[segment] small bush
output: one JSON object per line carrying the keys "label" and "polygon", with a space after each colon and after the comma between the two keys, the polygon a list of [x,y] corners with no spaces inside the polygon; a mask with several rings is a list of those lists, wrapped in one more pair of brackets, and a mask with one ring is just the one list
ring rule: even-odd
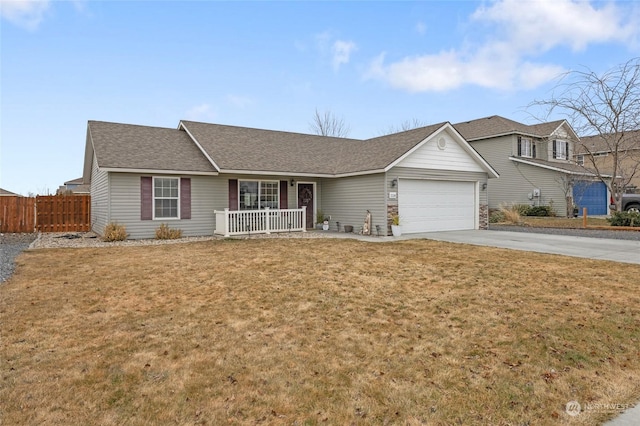
{"label": "small bush", "polygon": [[520,215],[521,216],[527,216],[529,211],[530,211],[531,206],[526,204],[515,204],[511,206],[511,209],[517,211]]}
{"label": "small bush", "polygon": [[489,217],[489,223],[497,223],[504,222],[505,218],[504,217],[504,213],[501,211],[495,211],[491,213]]}
{"label": "small bush", "polygon": [[161,224],[159,228],[155,230],[156,239],[164,240],[173,239],[178,239],[182,237],[182,230],[178,229],[173,229],[169,228],[169,226],[165,224]]}
{"label": "small bush", "polygon": [[103,241],[110,242],[119,241],[123,241],[127,239],[128,235],[126,232],[126,228],[124,225],[120,225],[116,223],[110,223],[106,226],[103,237]]}
{"label": "small bush", "polygon": [[546,217],[551,216],[553,215],[553,211],[550,206],[530,206],[525,214],[527,216],[535,216]]}
{"label": "small bush", "polygon": [[621,226],[636,227],[640,227],[640,212],[613,212],[611,217],[607,219],[611,226]]}

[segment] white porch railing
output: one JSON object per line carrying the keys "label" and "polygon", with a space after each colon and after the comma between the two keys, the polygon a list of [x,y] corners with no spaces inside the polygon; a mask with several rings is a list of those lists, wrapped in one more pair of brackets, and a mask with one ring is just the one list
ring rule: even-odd
{"label": "white porch railing", "polygon": [[248,210],[232,211],[227,208],[221,211],[219,210],[214,211],[215,217],[215,227],[214,234],[226,236],[256,233],[263,233],[299,231],[306,232],[306,206],[298,209],[271,209],[267,208],[259,210]]}

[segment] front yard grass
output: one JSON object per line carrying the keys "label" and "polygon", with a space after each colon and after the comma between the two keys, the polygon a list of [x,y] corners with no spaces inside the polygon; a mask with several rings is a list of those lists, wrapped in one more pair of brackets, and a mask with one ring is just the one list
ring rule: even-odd
{"label": "front yard grass", "polygon": [[564,412],[567,401],[594,406],[635,403],[640,397],[640,266],[421,240],[381,243],[326,239],[220,240],[172,245],[91,249],[50,249],[25,252],[18,258],[16,275],[0,287],[1,374],[0,391],[0,424],[342,424],[571,424],[596,425],[617,413],[591,409],[573,417]]}

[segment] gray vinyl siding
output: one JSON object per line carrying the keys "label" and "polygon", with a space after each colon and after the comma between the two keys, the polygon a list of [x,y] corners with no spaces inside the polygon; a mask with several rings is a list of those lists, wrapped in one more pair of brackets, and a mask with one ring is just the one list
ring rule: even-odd
{"label": "gray vinyl siding", "polygon": [[98,234],[102,235],[109,220],[109,191],[109,174],[105,171],[99,170],[95,156],[94,156],[92,164],[90,187],[91,201],[91,229]]}
{"label": "gray vinyl siding", "polygon": [[[388,199],[388,205],[398,205],[398,198],[402,196],[398,191],[398,186],[392,188],[391,183],[393,179],[403,178],[408,179],[421,179],[442,180],[459,181],[478,182],[481,189],[484,182],[487,183],[487,176],[486,172],[457,171],[422,169],[394,167],[387,172],[387,179],[386,184],[387,192],[397,192],[397,199]],[[487,190],[480,190],[479,194],[479,205],[487,205]],[[495,178],[490,181],[495,181]]]}
{"label": "gray vinyl siding", "polygon": [[[517,154],[517,136],[511,135],[493,139],[472,142],[472,146],[483,156],[500,175],[499,179],[490,179],[488,183],[488,203],[490,209],[497,209],[503,204],[552,205],[557,214],[564,216],[566,212],[566,199],[560,182],[562,174],[555,171],[512,161],[509,156]],[[530,200],[527,195],[533,192],[534,188],[540,189],[541,197]],[[538,158],[544,151],[537,153]]]}
{"label": "gray vinyl siding", "polygon": [[[208,176],[166,175],[174,177],[186,177],[191,179],[191,220],[172,219],[141,220],[140,177],[146,175],[127,173],[110,173],[110,221],[125,225],[130,239],[154,238],[156,229],[163,223],[174,229],[181,229],[184,236],[198,236],[213,235],[214,221],[215,200],[221,197],[216,193],[221,191],[221,185],[216,185],[216,176]],[[225,196],[228,190],[224,188]]]}
{"label": "gray vinyl siding", "polygon": [[386,235],[387,221],[387,215],[385,199],[385,176],[383,172],[378,174],[332,179],[323,179],[321,183],[323,195],[321,201],[321,208],[325,216],[331,216],[330,225],[331,230],[337,230],[336,222],[340,222],[342,232],[344,224],[354,226],[354,232],[358,232],[363,226],[367,210],[371,211],[372,219],[372,233],[376,233],[376,225],[380,225],[382,233]]}

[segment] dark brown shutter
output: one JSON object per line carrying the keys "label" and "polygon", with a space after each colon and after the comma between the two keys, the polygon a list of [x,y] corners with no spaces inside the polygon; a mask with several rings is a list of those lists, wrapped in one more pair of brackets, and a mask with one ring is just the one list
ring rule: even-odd
{"label": "dark brown shutter", "polygon": [[522,152],[522,148],[521,144],[522,144],[521,138],[522,137],[518,136],[517,141],[517,156],[520,157]]}
{"label": "dark brown shutter", "polygon": [[532,157],[535,158],[536,158],[536,143],[532,141]]}
{"label": "dark brown shutter", "polygon": [[229,207],[230,210],[238,210],[238,180],[236,179],[229,179],[229,191],[228,195]]}
{"label": "dark brown shutter", "polygon": [[180,178],[180,219],[191,219],[191,178]]}
{"label": "dark brown shutter", "polygon": [[557,145],[556,140],[553,140],[553,157],[554,159],[557,158]]}
{"label": "dark brown shutter", "polygon": [[152,177],[147,177],[143,176],[141,179],[141,220],[152,220],[153,216],[153,198]]}
{"label": "dark brown shutter", "polygon": [[288,207],[288,181],[280,181],[280,195],[279,193],[280,200],[280,204],[279,202],[280,209],[287,209]]}
{"label": "dark brown shutter", "polygon": [[567,142],[565,142],[565,159],[569,160],[567,159],[571,158],[569,156],[569,143]]}

